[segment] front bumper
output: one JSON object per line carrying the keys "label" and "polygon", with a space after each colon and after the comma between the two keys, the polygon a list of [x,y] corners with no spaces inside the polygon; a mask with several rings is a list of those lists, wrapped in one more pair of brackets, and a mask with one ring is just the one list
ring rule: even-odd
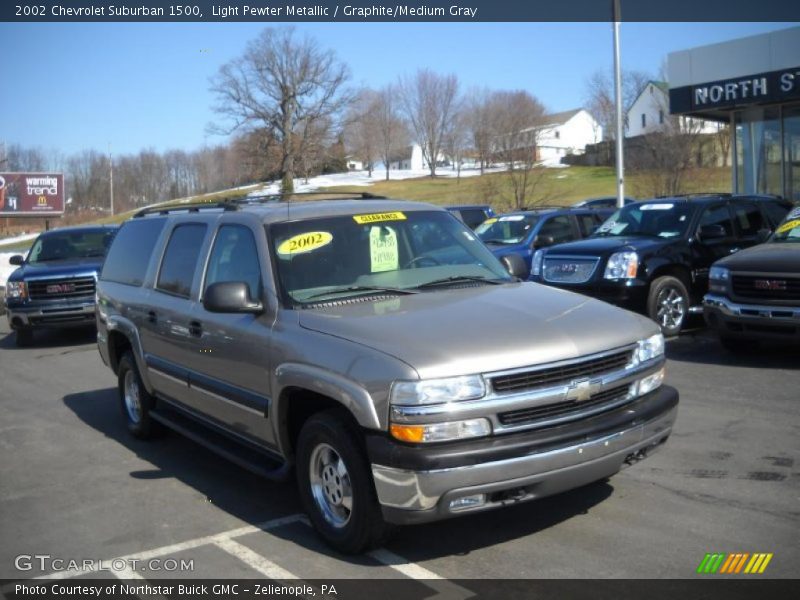
{"label": "front bumper", "polygon": [[749,339],[790,340],[800,340],[800,307],[770,305],[746,304],[735,302],[726,297],[714,294],[707,294],[703,301],[704,316],[707,324],[722,336]]}
{"label": "front bumper", "polygon": [[72,299],[68,302],[40,302],[8,303],[6,307],[9,326],[14,330],[27,327],[40,328],[62,328],[87,326],[95,323],[95,311],[94,296],[85,298]]}
{"label": "front bumper", "polygon": [[[428,448],[404,445],[385,437],[371,436],[367,441],[377,495],[386,521],[400,524],[422,523],[499,507],[509,504],[540,498],[576,488],[613,475],[625,466],[646,457],[664,443],[670,435],[677,413],[678,393],[674,388],[663,386],[631,403],[611,412],[557,427]],[[479,494],[485,495],[483,504],[466,508],[450,507],[453,501]]]}

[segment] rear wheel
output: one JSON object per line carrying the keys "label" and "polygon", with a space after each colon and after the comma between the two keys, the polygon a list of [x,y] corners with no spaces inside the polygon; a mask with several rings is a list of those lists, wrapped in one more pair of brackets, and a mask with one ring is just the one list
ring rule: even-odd
{"label": "rear wheel", "polygon": [[15,342],[17,347],[27,347],[33,345],[33,328],[27,327],[21,327],[15,331]]}
{"label": "rear wheel", "polygon": [[389,531],[382,517],[364,450],[358,442],[360,433],[344,414],[337,410],[329,410],[314,415],[307,420],[299,435],[297,446],[297,477],[300,495],[304,508],[316,530],[329,545],[338,551],[351,554],[359,553],[380,543]]}
{"label": "rear wheel", "polygon": [[126,352],[120,360],[118,371],[118,386],[122,413],[130,433],[137,438],[144,439],[150,438],[159,431],[159,424],[152,419],[150,413],[155,403],[154,397],[148,393],[139,375],[135,360],[131,352]]}
{"label": "rear wheel", "polygon": [[662,333],[666,336],[674,336],[680,332],[687,318],[689,306],[689,293],[683,282],[678,278],[670,276],[663,276],[654,280],[651,284],[647,304],[648,316],[661,326]]}

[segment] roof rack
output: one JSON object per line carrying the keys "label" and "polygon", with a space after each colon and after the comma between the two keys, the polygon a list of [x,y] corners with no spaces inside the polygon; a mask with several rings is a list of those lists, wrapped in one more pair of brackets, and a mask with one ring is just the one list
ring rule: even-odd
{"label": "roof rack", "polygon": [[698,197],[718,196],[725,197],[729,197],[733,194],[726,192],[693,192],[695,193],[674,194],[662,195],[658,195],[654,197],[655,199],[674,198],[683,198],[690,199]]}
{"label": "roof rack", "polygon": [[249,196],[230,201],[238,204],[257,203],[264,203],[272,201],[281,201],[279,200],[286,197],[288,202],[292,196],[329,196],[333,195],[340,196],[347,196],[352,198],[365,199],[387,199],[387,196],[377,195],[367,192],[334,191],[308,191],[304,192],[293,192],[289,193],[281,192]]}
{"label": "roof rack", "polygon": [[238,204],[228,201],[223,201],[219,202],[198,202],[181,204],[177,204],[166,206],[158,206],[148,207],[140,210],[133,215],[133,219],[151,214],[157,214],[166,215],[175,212],[187,211],[190,212],[196,212],[207,209],[221,209],[224,211],[235,211],[239,209]]}

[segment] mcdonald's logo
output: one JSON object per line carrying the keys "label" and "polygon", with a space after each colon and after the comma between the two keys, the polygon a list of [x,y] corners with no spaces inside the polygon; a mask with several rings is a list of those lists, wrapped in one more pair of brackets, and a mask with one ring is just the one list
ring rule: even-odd
{"label": "mcdonald's logo", "polygon": [[695,571],[699,574],[762,574],[766,569],[773,556],[773,553],[707,553]]}

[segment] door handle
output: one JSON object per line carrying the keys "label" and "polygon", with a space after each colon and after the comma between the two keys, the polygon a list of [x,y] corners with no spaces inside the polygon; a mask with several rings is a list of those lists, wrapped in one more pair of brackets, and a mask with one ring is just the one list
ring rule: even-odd
{"label": "door handle", "polygon": [[148,321],[151,323],[156,323],[157,321],[157,316],[156,312],[151,310],[152,311],[148,311]]}
{"label": "door handle", "polygon": [[189,324],[189,330],[191,335],[195,337],[202,337],[202,323],[198,321],[191,321]]}
{"label": "door handle", "polygon": [[729,253],[732,254],[739,251],[741,249],[738,247],[734,247],[729,250]]}

